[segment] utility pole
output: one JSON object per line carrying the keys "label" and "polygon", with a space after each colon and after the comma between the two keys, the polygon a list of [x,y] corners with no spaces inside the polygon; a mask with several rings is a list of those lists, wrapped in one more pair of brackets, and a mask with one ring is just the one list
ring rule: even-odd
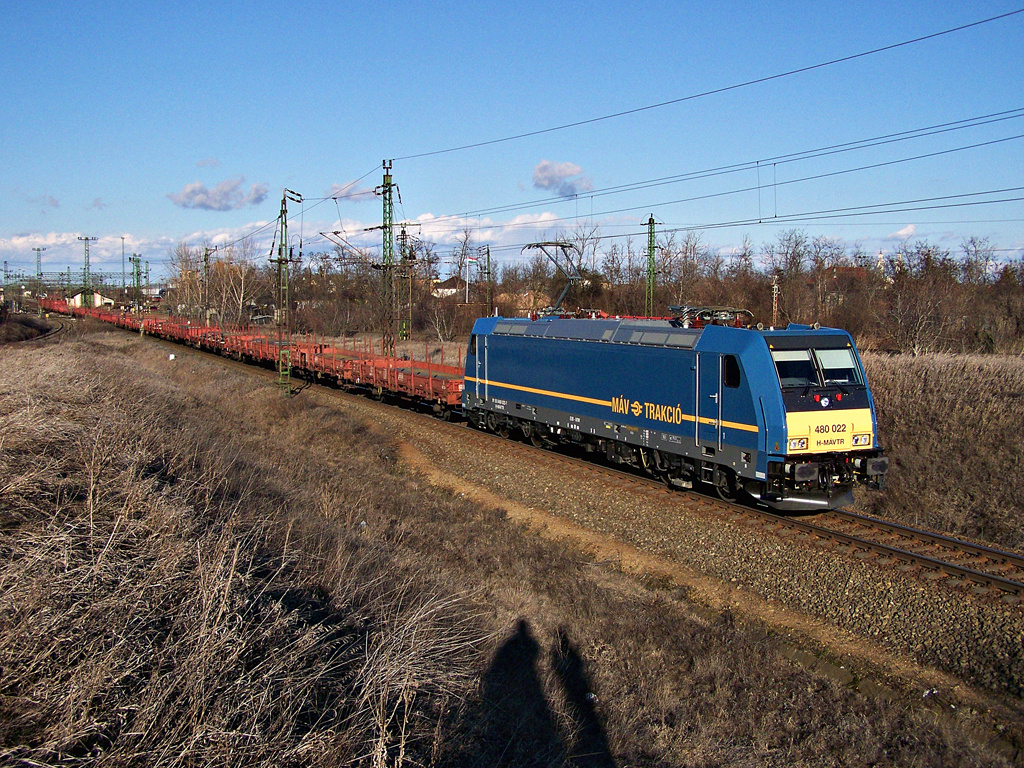
{"label": "utility pole", "polygon": [[204,324],[208,324],[210,313],[210,293],[209,289],[210,281],[210,254],[213,249],[206,247],[204,250],[204,280],[203,284],[204,290]]}
{"label": "utility pole", "polygon": [[125,236],[119,236],[122,241],[122,274],[121,272],[122,280],[122,301],[124,301],[126,296],[126,286],[125,263]]}
{"label": "utility pole", "polygon": [[488,244],[477,249],[478,253],[483,253],[485,260],[485,267],[483,271],[486,283],[486,297],[487,315],[489,316],[493,313],[492,298],[492,283],[491,262],[489,246]]}
{"label": "utility pole", "polygon": [[148,307],[150,288],[151,288],[150,281],[150,265],[147,259],[145,262],[145,285],[144,302]]}
{"label": "utility pole", "polygon": [[383,170],[383,183],[374,189],[376,195],[381,196],[383,204],[383,216],[381,225],[367,228],[363,231],[382,230],[382,252],[379,318],[382,334],[382,355],[389,357],[395,357],[395,274],[393,221],[394,213],[393,195],[397,193],[401,202],[399,187],[393,182],[391,171],[393,160],[384,160],[382,164]]}
{"label": "utility pole", "polygon": [[384,160],[382,164],[383,168],[383,184],[375,190],[382,198],[383,203],[382,236],[381,318],[382,334],[382,354],[387,357],[395,357],[394,314],[394,292],[393,197],[395,186],[391,172],[393,161]]}
{"label": "utility pole", "polygon": [[36,254],[36,291],[37,297],[42,291],[42,280],[41,257],[41,252],[48,249],[45,247],[33,247],[32,249]]}
{"label": "utility pole", "polygon": [[648,231],[648,250],[645,303],[645,315],[652,318],[654,311],[655,271],[655,254],[656,244],[655,221],[652,213],[647,221]]}
{"label": "utility pole", "polygon": [[296,260],[291,257],[288,244],[287,225],[287,200],[301,203],[303,198],[300,194],[284,188],[282,195],[281,209],[279,215],[279,232],[278,257],[269,261],[277,266],[278,298],[278,315],[277,319],[278,339],[278,359],[279,385],[286,397],[291,395],[290,380],[291,356],[289,275],[290,264]]}
{"label": "utility pole", "polygon": [[383,203],[382,236],[382,310],[382,353],[388,357],[395,357],[394,318],[394,262],[393,239],[393,178],[391,174],[392,161],[383,161],[383,182],[380,189]]}
{"label": "utility pole", "polygon": [[413,309],[413,271],[409,248],[409,240],[406,227],[403,223],[397,238],[399,246],[399,258],[403,274],[408,280],[409,287],[408,294],[409,300],[408,319],[402,319],[399,323],[399,338],[403,340],[409,340],[411,336]]}
{"label": "utility pole", "polygon": [[488,315],[493,314],[492,289],[493,282],[492,278],[491,259],[489,245],[485,245],[486,264],[487,286],[487,297]]}
{"label": "utility pole", "polygon": [[772,280],[772,328],[778,328],[778,318],[779,298],[781,291],[781,289],[778,283],[778,274],[774,274]]}
{"label": "utility pole", "polygon": [[92,308],[94,298],[92,289],[90,273],[90,243],[99,239],[96,237],[80,237],[76,238],[84,243],[83,291],[82,295],[83,307]]}
{"label": "utility pole", "polygon": [[135,307],[137,312],[141,313],[141,300],[142,288],[141,279],[142,281],[141,264],[142,260],[140,254],[132,253],[130,260],[133,268],[133,290]]}

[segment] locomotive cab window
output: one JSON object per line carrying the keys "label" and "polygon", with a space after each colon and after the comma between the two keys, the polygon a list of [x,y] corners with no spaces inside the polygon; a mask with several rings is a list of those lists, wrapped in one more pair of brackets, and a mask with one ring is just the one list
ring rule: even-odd
{"label": "locomotive cab window", "polygon": [[474,333],[470,338],[469,351],[469,355],[476,355],[477,349],[477,337]]}
{"label": "locomotive cab window", "polygon": [[772,350],[771,354],[777,370],[782,388],[795,387],[820,386],[818,374],[809,350]]}
{"label": "locomotive cab window", "polygon": [[821,369],[825,385],[837,384],[842,385],[858,385],[863,383],[859,367],[852,351],[848,349],[821,349],[814,351]]}
{"label": "locomotive cab window", "polygon": [[726,388],[738,388],[741,383],[740,368],[736,356],[732,355],[725,355],[723,359],[723,383]]}

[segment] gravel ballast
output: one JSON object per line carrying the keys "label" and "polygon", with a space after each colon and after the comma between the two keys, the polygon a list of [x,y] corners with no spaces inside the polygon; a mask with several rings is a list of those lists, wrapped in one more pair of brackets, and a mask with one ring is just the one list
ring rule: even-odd
{"label": "gravel ballast", "polygon": [[389,434],[414,446],[432,463],[468,483],[484,487],[503,499],[568,520],[580,528],[594,531],[719,580],[744,593],[750,593],[869,640],[925,666],[943,670],[971,684],[1018,699],[1024,685],[1024,611],[1018,606],[1005,604],[994,595],[978,596],[833,551],[826,547],[727,520],[697,494],[657,493],[625,483],[609,484],[605,476],[575,469],[538,451],[527,458],[498,439],[463,426],[446,424],[346,397],[349,406],[367,414]]}

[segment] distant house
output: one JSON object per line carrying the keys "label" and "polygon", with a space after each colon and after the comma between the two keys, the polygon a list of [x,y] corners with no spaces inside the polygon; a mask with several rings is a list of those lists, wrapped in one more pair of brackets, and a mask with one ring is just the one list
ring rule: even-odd
{"label": "distant house", "polygon": [[432,295],[437,298],[445,298],[461,294],[464,295],[466,290],[466,285],[465,281],[457,276],[453,276],[445,280],[434,284],[432,291]]}
{"label": "distant house", "polygon": [[[94,308],[108,307],[112,308],[115,304],[114,299],[103,296],[95,291],[92,295],[92,301],[91,306]],[[69,305],[73,307],[81,307],[85,306],[85,301],[88,297],[88,293],[80,292],[69,299]]]}

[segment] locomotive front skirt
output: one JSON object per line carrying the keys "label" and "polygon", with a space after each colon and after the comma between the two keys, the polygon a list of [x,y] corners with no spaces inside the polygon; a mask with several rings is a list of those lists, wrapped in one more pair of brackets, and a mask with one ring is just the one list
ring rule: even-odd
{"label": "locomotive front skirt", "polygon": [[713,325],[690,329],[670,320],[576,319],[554,318],[536,320],[490,317],[475,322],[466,359],[463,411],[471,423],[506,435],[516,428],[536,444],[578,443],[588,450],[604,452],[610,460],[641,468],[673,485],[689,488],[696,482],[712,484],[725,499],[743,492],[777,509],[791,511],[837,507],[850,502],[856,481],[878,486],[889,464],[878,442],[873,400],[851,337],[842,330],[790,325],[786,330],[761,330]]}

